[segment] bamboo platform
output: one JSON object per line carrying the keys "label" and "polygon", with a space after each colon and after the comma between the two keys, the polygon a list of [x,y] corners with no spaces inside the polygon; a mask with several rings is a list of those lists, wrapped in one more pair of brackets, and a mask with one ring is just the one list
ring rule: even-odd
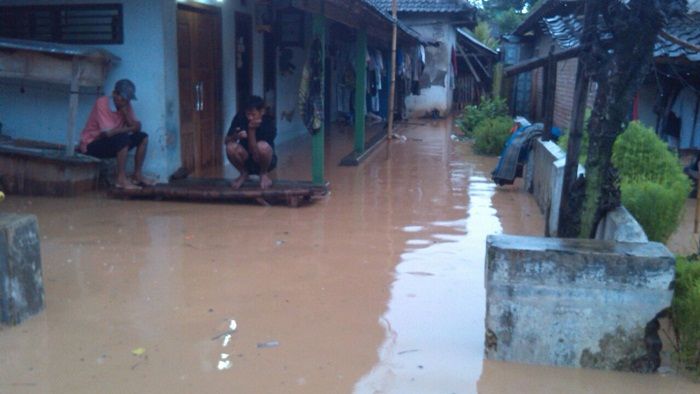
{"label": "bamboo platform", "polygon": [[276,180],[270,189],[260,189],[258,182],[249,180],[238,189],[234,189],[230,186],[231,180],[225,179],[199,178],[193,178],[164,183],[133,190],[114,188],[110,189],[110,196],[118,198],[133,198],[166,200],[178,200],[208,202],[255,202],[265,205],[279,204],[294,207],[298,207],[328,194],[328,185],[316,185],[310,182]]}

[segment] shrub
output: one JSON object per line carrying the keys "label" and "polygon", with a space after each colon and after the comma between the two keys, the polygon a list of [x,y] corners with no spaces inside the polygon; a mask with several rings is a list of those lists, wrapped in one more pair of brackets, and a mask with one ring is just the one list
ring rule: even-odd
{"label": "shrub", "polygon": [[646,180],[628,182],[623,181],[621,185],[622,202],[643,228],[649,239],[654,241],[665,242],[678,226],[680,219],[680,212],[684,206],[685,198],[677,198],[678,192],[662,184]]}
{"label": "shrub", "polygon": [[630,123],[625,132],[618,137],[614,145],[612,160],[619,173],[621,181],[622,202],[644,229],[650,239],[654,241],[665,242],[679,224],[681,214],[691,187],[689,180],[683,172],[679,160],[668,149],[665,143],[658,138],[653,130],[636,121]]}
{"label": "shrub", "polygon": [[479,123],[474,132],[475,141],[474,142],[474,149],[477,153],[487,155],[498,155],[502,150],[511,134],[512,120],[506,116],[501,116],[495,118],[487,119]]}
{"label": "shrub", "polygon": [[505,99],[497,98],[492,99],[485,99],[477,106],[472,105],[465,107],[460,118],[456,122],[457,126],[461,129],[465,136],[472,137],[479,124],[486,119],[507,115],[508,109]]}
{"label": "shrub", "polygon": [[671,308],[673,325],[678,336],[677,353],[678,360],[684,368],[700,376],[700,262],[696,256],[692,259],[678,257],[676,264],[676,274],[673,299]]}

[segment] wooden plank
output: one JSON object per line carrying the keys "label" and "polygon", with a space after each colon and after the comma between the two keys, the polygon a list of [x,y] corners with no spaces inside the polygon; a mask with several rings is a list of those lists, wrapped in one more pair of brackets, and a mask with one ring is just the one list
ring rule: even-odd
{"label": "wooden plank", "polygon": [[230,186],[231,180],[216,178],[192,178],[133,190],[121,189],[111,189],[110,196],[121,198],[145,198],[196,201],[221,202],[250,201],[270,203],[284,203],[293,207],[297,207],[303,202],[309,202],[328,194],[328,184],[318,185],[311,182],[303,182],[279,180],[273,182],[271,189],[260,189],[259,184],[249,180],[238,189],[234,189]]}
{"label": "wooden plank", "polygon": [[[367,36],[366,31],[361,29],[357,31],[355,62],[355,92],[366,92],[366,64]],[[365,120],[366,102],[366,98],[365,94],[355,94],[354,131],[354,149],[357,154],[363,154],[365,147],[365,139],[366,125]]]}
{"label": "wooden plank", "polygon": [[[522,73],[530,71],[543,66],[549,61],[549,55],[529,59],[520,63],[504,68],[504,77],[510,77]],[[582,46],[579,46],[555,53],[552,56],[553,61],[557,62],[577,57],[582,50]]]}
{"label": "wooden plank", "polygon": [[354,150],[354,151],[344,157],[339,164],[341,166],[357,166],[363,161],[368,158],[371,154],[385,139],[385,133],[380,128],[364,145],[364,150],[360,153]]}
{"label": "wooden plank", "polygon": [[557,63],[552,59],[553,47],[552,48],[548,62],[544,69],[544,88],[543,86],[544,94],[543,100],[544,120],[544,125],[543,140],[547,141],[552,139],[552,131],[554,115],[556,90],[557,72]]}

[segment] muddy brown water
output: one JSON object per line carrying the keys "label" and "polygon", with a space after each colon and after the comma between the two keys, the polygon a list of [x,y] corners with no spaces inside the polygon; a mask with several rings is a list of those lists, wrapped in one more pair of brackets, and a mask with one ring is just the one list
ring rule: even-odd
{"label": "muddy brown water", "polygon": [[[338,159],[349,150],[351,136],[339,133],[328,140],[327,170],[333,193],[326,199],[299,209],[243,205],[111,200],[97,195],[66,200],[9,196],[0,208],[4,211],[36,213],[40,223],[47,310],[17,327],[0,329],[0,393],[199,393],[220,392],[249,393],[543,393],[580,392],[681,393],[700,392],[700,387],[676,376],[625,374],[483,361],[484,253],[486,235],[497,233],[540,235],[544,221],[532,198],[517,187],[497,188],[487,177],[496,159],[473,156],[468,144],[451,141],[446,123],[423,123],[400,128],[407,138],[380,149],[361,168],[337,168]],[[281,159],[279,178],[305,177],[309,172],[309,148],[303,145]]]}

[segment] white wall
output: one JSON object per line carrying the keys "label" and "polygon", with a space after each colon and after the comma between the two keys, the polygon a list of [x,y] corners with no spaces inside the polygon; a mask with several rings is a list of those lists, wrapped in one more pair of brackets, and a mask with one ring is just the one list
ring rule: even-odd
{"label": "white wall", "polygon": [[[423,86],[420,95],[409,95],[406,99],[407,110],[410,117],[420,117],[436,108],[444,115],[452,110],[453,90],[450,84],[449,73],[451,62],[451,51],[456,42],[456,30],[448,23],[433,16],[417,17],[413,16],[407,17],[400,18],[418,32],[422,36],[432,41],[441,43],[439,47],[426,46],[426,66],[424,72],[424,78],[429,78],[434,84],[428,87]],[[442,74],[446,77],[441,78]]]}

